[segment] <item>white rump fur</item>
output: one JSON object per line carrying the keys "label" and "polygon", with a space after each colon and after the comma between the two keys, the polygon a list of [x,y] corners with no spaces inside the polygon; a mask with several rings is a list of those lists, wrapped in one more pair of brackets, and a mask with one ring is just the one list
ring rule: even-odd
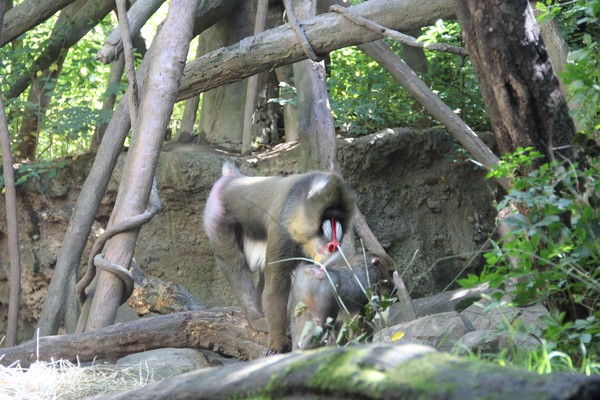
{"label": "white rump fur", "polygon": [[235,165],[231,160],[226,160],[228,161],[225,161],[222,167],[222,176],[237,176],[241,175],[241,174]]}
{"label": "white rump fur", "polygon": [[319,175],[312,181],[310,189],[307,198],[309,199],[317,194],[326,187],[329,181],[329,176],[327,175]]}
{"label": "white rump fur", "polygon": [[264,270],[266,253],[266,241],[261,241],[253,240],[249,238],[244,236],[244,255],[249,268],[254,272],[258,270],[262,271]]}

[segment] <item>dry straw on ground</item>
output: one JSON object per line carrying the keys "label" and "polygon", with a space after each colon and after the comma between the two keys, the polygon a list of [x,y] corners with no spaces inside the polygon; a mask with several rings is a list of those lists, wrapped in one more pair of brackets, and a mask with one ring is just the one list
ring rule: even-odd
{"label": "dry straw on ground", "polygon": [[64,360],[50,362],[35,362],[28,368],[22,368],[18,365],[6,367],[0,365],[0,400],[26,400],[43,400],[48,399],[73,400],[101,394],[129,390],[156,382],[153,372],[143,365],[137,367],[117,368],[113,366],[103,365],[79,366]]}

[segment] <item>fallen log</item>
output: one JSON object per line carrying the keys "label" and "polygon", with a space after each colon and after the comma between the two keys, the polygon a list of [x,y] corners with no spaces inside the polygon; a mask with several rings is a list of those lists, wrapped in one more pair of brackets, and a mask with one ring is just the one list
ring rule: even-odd
{"label": "fallen log", "polygon": [[267,334],[252,330],[237,307],[228,307],[208,310],[184,312],[143,318],[130,322],[117,324],[101,329],[85,333],[43,337],[17,346],[0,350],[1,364],[7,366],[18,363],[23,367],[27,367],[34,361],[68,360],[75,363],[92,361],[98,359],[114,361],[128,354],[164,347],[207,349],[227,357],[232,357],[242,360],[259,358],[266,354]]}
{"label": "fallen log", "polygon": [[138,389],[117,394],[104,395],[97,399],[112,400],[154,399],[279,398],[394,399],[447,399],[465,400],[486,398],[505,399],[600,399],[600,376],[588,376],[565,373],[542,375],[483,361],[474,361],[438,352],[426,346],[412,345],[371,344],[340,348],[330,347],[318,350],[267,357],[250,362],[210,369],[196,370]]}

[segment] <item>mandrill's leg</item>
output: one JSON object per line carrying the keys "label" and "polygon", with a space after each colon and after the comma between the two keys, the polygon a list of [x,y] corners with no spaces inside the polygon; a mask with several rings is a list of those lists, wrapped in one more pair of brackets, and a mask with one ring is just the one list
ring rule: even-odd
{"label": "mandrill's leg", "polygon": [[213,250],[216,256],[216,261],[231,287],[239,303],[246,318],[252,327],[258,330],[267,331],[267,326],[265,318],[260,310],[260,306],[256,289],[254,285],[253,274],[247,264],[245,256],[235,241],[235,236],[233,233],[223,229],[218,242],[213,244]]}
{"label": "mandrill's leg", "polygon": [[285,262],[274,264],[265,266],[265,285],[262,304],[269,330],[268,354],[281,353],[290,351],[290,342],[288,336],[288,314],[287,309],[291,283],[291,273],[295,263]]}

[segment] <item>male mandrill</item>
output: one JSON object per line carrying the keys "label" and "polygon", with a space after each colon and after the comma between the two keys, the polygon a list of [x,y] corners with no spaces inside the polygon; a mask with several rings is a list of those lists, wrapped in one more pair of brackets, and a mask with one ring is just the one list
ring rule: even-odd
{"label": "male mandrill", "polygon": [[[246,317],[253,328],[269,331],[269,354],[289,351],[287,308],[291,282],[291,276],[295,266],[302,262],[291,258],[305,257],[321,263],[337,250],[345,236],[344,232],[350,232],[355,205],[353,195],[346,187],[341,177],[333,173],[313,172],[282,177],[250,177],[242,175],[231,162],[226,162],[223,167],[223,175],[214,185],[208,198],[204,214],[204,227],[209,239],[218,264],[231,286]],[[256,289],[254,285],[252,271],[262,272]]]}

